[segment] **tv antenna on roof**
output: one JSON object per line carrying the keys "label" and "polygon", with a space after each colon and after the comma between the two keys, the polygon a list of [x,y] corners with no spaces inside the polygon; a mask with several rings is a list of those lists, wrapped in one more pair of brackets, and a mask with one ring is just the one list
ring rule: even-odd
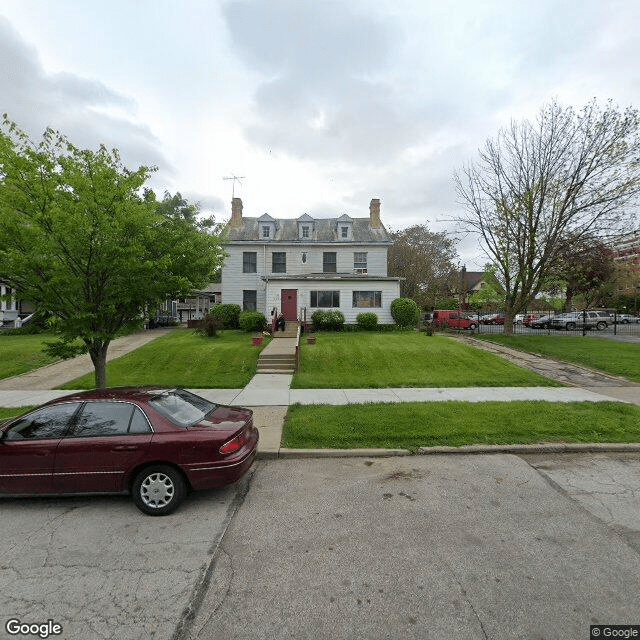
{"label": "tv antenna on roof", "polygon": [[235,196],[235,183],[238,182],[241,186],[242,182],[241,181],[246,177],[242,176],[237,176],[233,174],[231,176],[227,177],[223,177],[223,180],[232,180],[232,198],[236,197]]}

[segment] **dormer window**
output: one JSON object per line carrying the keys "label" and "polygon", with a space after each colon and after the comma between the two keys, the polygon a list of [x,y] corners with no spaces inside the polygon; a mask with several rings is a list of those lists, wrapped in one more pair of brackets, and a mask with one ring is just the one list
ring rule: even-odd
{"label": "dormer window", "polygon": [[275,240],[276,236],[276,220],[267,214],[265,214],[258,219],[259,238],[265,241]]}
{"label": "dormer window", "polygon": [[351,217],[344,213],[337,221],[336,228],[336,239],[339,241],[351,241],[353,238],[353,221]]}
{"label": "dormer window", "polygon": [[314,237],[314,229],[315,221],[309,214],[305,213],[297,219],[298,233],[298,240],[312,240]]}

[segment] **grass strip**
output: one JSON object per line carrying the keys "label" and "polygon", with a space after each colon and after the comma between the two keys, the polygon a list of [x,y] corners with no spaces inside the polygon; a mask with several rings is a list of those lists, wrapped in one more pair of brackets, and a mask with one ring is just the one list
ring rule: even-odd
{"label": "grass strip", "polygon": [[341,333],[321,332],[316,333],[316,344],[301,343],[301,367],[292,380],[292,388],[366,388],[409,387],[528,386],[564,386],[482,350],[468,346],[448,337],[411,332],[372,333],[366,332]]}
{"label": "grass strip", "polygon": [[620,376],[636,382],[640,382],[640,344],[636,343],[620,342],[608,339],[589,336],[541,335],[529,335],[479,334],[477,338],[529,352],[593,368],[613,375]]}
{"label": "grass strip", "polygon": [[[200,335],[189,329],[177,329],[171,333],[156,339],[129,353],[107,363],[107,385],[112,386],[138,386],[155,385],[194,388],[243,388],[256,373],[258,354],[270,340],[266,337],[262,346],[252,346],[251,334],[245,332],[226,330],[211,338]],[[89,389],[95,386],[94,374],[90,373],[63,385],[60,389]]]}
{"label": "grass strip", "polygon": [[293,405],[289,409],[284,428],[282,446],[293,448],[399,448],[415,451],[422,446],[457,446],[473,444],[525,444],[547,442],[594,443],[605,442],[628,443],[640,442],[640,407],[618,402],[597,402],[555,403],[535,401],[491,402],[474,403],[449,401],[424,403],[388,403],[338,406],[318,405]]}

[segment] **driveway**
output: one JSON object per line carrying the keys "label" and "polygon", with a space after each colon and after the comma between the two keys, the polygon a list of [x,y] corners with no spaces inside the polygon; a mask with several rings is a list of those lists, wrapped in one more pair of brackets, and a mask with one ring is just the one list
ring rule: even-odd
{"label": "driveway", "polygon": [[176,514],[162,519],[143,516],[125,497],[18,500],[0,500],[0,609],[3,625],[12,616],[28,622],[52,620],[64,626],[61,638],[270,639],[479,638],[588,639],[590,624],[640,622],[640,572],[638,502],[640,491],[640,461],[624,455],[526,457],[501,454],[387,458],[315,459],[260,461],[251,476],[238,485],[219,491],[194,494]]}

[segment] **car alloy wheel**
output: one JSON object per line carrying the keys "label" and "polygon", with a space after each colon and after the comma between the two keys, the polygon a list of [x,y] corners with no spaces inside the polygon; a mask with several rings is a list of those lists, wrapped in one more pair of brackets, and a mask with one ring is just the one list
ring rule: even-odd
{"label": "car alloy wheel", "polygon": [[597,323],[596,327],[598,331],[601,331],[607,328],[607,323],[603,321]]}
{"label": "car alloy wheel", "polygon": [[184,500],[186,496],[186,485],[180,473],[172,467],[166,466],[154,466],[143,470],[135,479],[133,485],[133,499],[137,507],[146,514],[160,516],[169,514],[176,510]]}
{"label": "car alloy wheel", "polygon": [[567,331],[575,330],[576,326],[576,323],[574,322],[570,322],[566,323],[565,327]]}
{"label": "car alloy wheel", "polygon": [[469,329],[473,331],[474,330],[476,329],[476,325],[475,323],[471,323],[469,326]]}

